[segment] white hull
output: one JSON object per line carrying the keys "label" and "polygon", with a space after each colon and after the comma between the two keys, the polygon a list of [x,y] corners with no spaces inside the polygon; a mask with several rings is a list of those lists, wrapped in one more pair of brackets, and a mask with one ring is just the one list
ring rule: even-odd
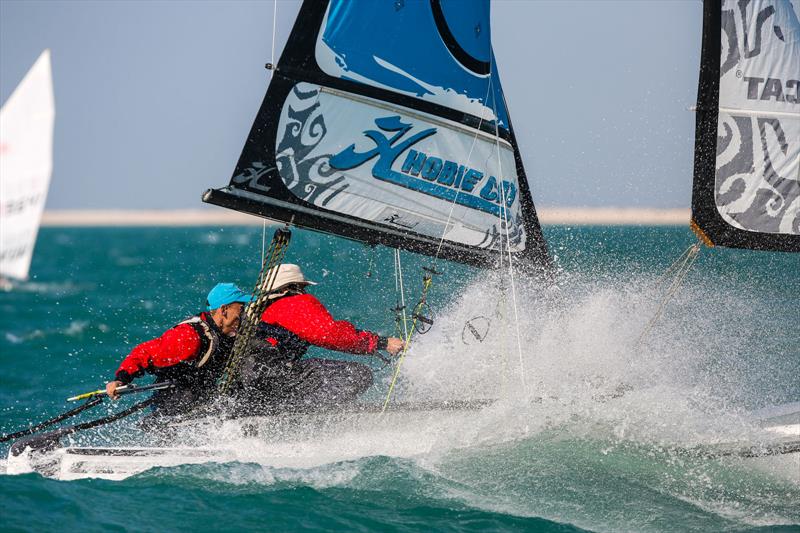
{"label": "white hull", "polygon": [[[423,405],[411,410],[380,412],[374,409],[370,410],[246,417],[226,420],[210,417],[172,424],[169,438],[161,446],[89,447],[68,445],[47,451],[32,451],[28,448],[15,457],[12,447],[6,463],[6,474],[19,474],[33,472],[59,479],[101,478],[119,480],[154,468],[203,463],[254,462],[280,468],[301,468],[377,455],[410,456],[427,453],[435,449],[441,438],[465,426],[483,403],[474,403],[471,408],[457,408],[444,403],[435,409]],[[413,433],[417,438],[410,440],[404,437]]]}
{"label": "white hull", "polygon": [[[60,480],[72,480],[88,478],[119,480],[154,469],[208,463],[255,462],[277,468],[301,468],[309,466],[309,456],[318,464],[346,460],[347,456],[341,456],[341,439],[336,442],[337,455],[326,456],[325,447],[330,440],[321,439],[315,443],[305,440],[255,444],[241,439],[236,446],[208,447],[64,447],[45,453],[24,453],[16,457],[8,456],[7,474],[20,474],[34,472]],[[785,476],[789,472],[800,472],[800,441],[784,442],[783,446],[793,446],[794,452],[779,453],[779,449],[760,449],[766,455],[751,455],[752,448],[743,445],[733,449],[707,449],[699,454],[711,459],[720,459],[745,461],[753,467],[780,476]],[[427,435],[421,434],[416,446],[409,448],[406,442],[404,450],[392,446],[392,438],[387,439],[382,455],[415,455],[430,452],[436,442]],[[354,440],[351,459],[362,457],[364,452]],[[381,450],[372,449],[371,453],[380,454]],[[691,455],[698,454],[696,448]],[[375,439],[370,439],[373,447]]]}
{"label": "white hull", "polygon": [[[492,409],[505,409],[502,405],[491,406],[478,402],[471,404],[439,404],[437,409],[429,405],[405,406],[405,410],[395,410],[382,414],[373,407],[367,409],[224,419],[209,417],[171,424],[173,434],[160,446],[141,445],[116,447],[67,445],[46,452],[26,450],[18,455],[9,454],[6,466],[8,475],[35,472],[58,479],[67,480],[86,478],[123,479],[151,469],[191,464],[240,462],[261,464],[277,468],[303,468],[379,455],[409,457],[427,454],[438,449],[444,440],[451,449],[458,434],[463,438],[463,447],[474,446],[476,436],[465,430],[480,416],[492,417]],[[764,438],[758,443],[737,442],[672,449],[678,454],[711,460],[744,461],[750,466],[785,477],[790,472],[800,472],[800,410],[761,418]]]}

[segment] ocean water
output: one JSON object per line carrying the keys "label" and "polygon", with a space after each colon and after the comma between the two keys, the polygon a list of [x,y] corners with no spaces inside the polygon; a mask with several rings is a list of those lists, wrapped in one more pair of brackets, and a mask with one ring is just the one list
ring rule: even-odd
{"label": "ocean water", "polygon": [[[90,530],[201,531],[265,530],[534,531],[800,531],[800,467],[797,460],[713,458],[694,452],[726,443],[763,444],[768,437],[749,417],[749,411],[800,400],[800,257],[788,254],[705,249],[644,339],[637,339],[658,310],[669,283],[659,277],[694,239],[683,227],[548,227],[544,230],[559,265],[558,286],[549,289],[520,278],[440,262],[428,300],[435,323],[430,332],[416,336],[402,369],[396,395],[406,401],[497,398],[495,406],[464,416],[406,417],[370,429],[344,428],[317,435],[308,427],[305,441],[284,442],[279,434],[268,443],[227,439],[231,460],[154,468],[120,481],[93,479],[67,481],[43,478],[37,474],[0,475],[0,530],[11,531]],[[39,236],[30,281],[0,296],[0,431],[5,434],[68,409],[65,397],[103,386],[131,347],[201,309],[207,290],[219,280],[251,287],[259,270],[262,244],[261,228],[227,228],[43,228]],[[393,251],[295,229],[286,260],[301,263],[309,278],[321,282],[314,290],[336,316],[387,335],[397,328],[391,308],[399,301]],[[418,301],[426,258],[401,254],[406,305]],[[114,444],[137,432],[133,421],[85,435],[78,444]],[[364,401],[383,400],[392,371],[373,359],[376,383]],[[132,398],[87,412],[82,421],[132,404]]]}

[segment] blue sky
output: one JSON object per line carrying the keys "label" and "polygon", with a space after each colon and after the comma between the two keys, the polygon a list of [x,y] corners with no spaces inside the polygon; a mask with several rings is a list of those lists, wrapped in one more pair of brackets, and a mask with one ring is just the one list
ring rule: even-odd
{"label": "blue sky", "polygon": [[[53,178],[47,207],[53,209],[142,208],[199,208],[202,190],[227,184],[270,78],[263,66],[271,56],[273,1],[36,1],[1,0],[0,5],[0,100],[4,102],[44,48],[52,50],[56,107]],[[537,206],[689,207],[691,192],[694,116],[688,109],[695,101],[702,21],[701,1],[547,1],[501,0],[493,3],[492,34],[501,77]],[[279,52],[290,30],[299,4],[293,0],[278,1],[276,39]]]}

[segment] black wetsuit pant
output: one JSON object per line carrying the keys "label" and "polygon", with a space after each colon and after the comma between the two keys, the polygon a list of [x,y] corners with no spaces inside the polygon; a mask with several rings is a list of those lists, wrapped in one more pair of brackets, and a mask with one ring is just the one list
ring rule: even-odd
{"label": "black wetsuit pant", "polygon": [[240,404],[243,409],[254,413],[290,409],[312,410],[324,407],[332,407],[353,402],[373,384],[372,370],[366,365],[358,362],[314,358],[288,362],[270,361],[262,356],[249,356],[244,359],[239,369],[239,395],[241,400]]}

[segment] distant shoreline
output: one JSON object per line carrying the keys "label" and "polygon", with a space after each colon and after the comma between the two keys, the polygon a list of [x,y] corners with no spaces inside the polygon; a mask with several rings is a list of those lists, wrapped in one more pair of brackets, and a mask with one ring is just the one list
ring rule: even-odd
{"label": "distant shoreline", "polygon": [[[219,209],[177,210],[49,210],[43,214],[42,225],[48,227],[159,226],[260,226],[264,219],[254,216],[220,208]],[[580,208],[538,208],[537,213],[542,224],[547,225],[688,225],[690,217],[690,209],[616,208]]]}

